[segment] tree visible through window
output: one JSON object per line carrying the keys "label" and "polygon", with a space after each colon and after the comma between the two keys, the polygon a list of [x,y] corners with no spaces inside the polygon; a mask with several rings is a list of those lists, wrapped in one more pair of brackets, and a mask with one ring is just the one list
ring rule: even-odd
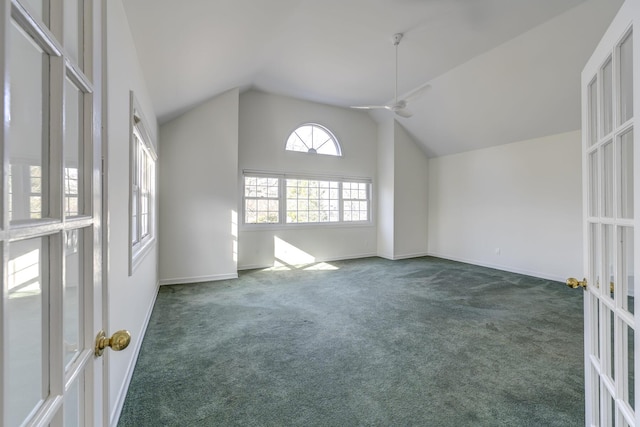
{"label": "tree visible through window", "polygon": [[308,123],[301,126],[292,132],[287,141],[285,149],[288,151],[293,151],[304,152],[312,154],[320,154],[336,156],[341,156],[341,148],[335,136],[326,128],[320,125]]}
{"label": "tree visible through window", "polygon": [[370,211],[370,194],[371,182],[367,178],[357,181],[336,177],[321,180],[308,178],[301,176],[289,177],[285,175],[269,175],[249,174],[244,176],[244,224],[291,224],[314,223],[340,223],[367,222],[371,220]]}

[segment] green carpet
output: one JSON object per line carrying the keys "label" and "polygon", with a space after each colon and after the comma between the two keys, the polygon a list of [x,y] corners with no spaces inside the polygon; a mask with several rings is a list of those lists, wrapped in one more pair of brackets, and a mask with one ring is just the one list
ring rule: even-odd
{"label": "green carpet", "polygon": [[582,293],[555,282],[434,258],[429,257],[398,261],[371,258],[328,263],[336,270],[244,271],[237,280],[161,287],[120,418],[119,426],[564,426],[584,426],[583,332]]}

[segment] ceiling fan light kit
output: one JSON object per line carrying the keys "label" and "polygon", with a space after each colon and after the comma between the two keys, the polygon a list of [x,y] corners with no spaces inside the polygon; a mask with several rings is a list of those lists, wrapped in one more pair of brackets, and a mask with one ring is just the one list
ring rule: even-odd
{"label": "ceiling fan light kit", "polygon": [[350,108],[371,110],[374,109],[385,109],[393,112],[397,115],[404,118],[408,118],[413,115],[411,111],[406,108],[409,102],[415,99],[425,91],[430,88],[430,85],[426,84],[419,87],[412,91],[403,99],[398,100],[398,47],[403,37],[403,33],[395,33],[392,38],[395,49],[395,78],[394,99],[393,103],[385,105],[369,105],[353,106]]}

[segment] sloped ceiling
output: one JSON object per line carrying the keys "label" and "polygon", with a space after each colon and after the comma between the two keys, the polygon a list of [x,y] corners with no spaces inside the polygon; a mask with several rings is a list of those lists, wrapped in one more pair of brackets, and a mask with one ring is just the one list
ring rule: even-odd
{"label": "sloped ceiling", "polygon": [[[395,53],[391,36],[399,31],[405,35],[399,47],[399,94],[405,93],[428,82],[433,88],[409,106],[415,116],[398,120],[432,157],[578,129],[580,125],[580,71],[623,0],[191,0],[123,0],[156,114],[162,124],[205,100],[234,87],[249,88],[343,107],[365,104],[383,104],[392,100],[394,91]],[[392,113],[384,110],[377,117]]]}

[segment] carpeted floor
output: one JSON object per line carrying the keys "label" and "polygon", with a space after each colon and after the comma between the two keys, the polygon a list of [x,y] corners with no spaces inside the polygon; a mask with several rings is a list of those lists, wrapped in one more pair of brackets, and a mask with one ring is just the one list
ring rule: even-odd
{"label": "carpeted floor", "polygon": [[555,282],[428,257],[398,261],[371,258],[328,263],[335,270],[244,271],[237,280],[161,287],[120,419],[119,426],[584,426],[582,293]]}

